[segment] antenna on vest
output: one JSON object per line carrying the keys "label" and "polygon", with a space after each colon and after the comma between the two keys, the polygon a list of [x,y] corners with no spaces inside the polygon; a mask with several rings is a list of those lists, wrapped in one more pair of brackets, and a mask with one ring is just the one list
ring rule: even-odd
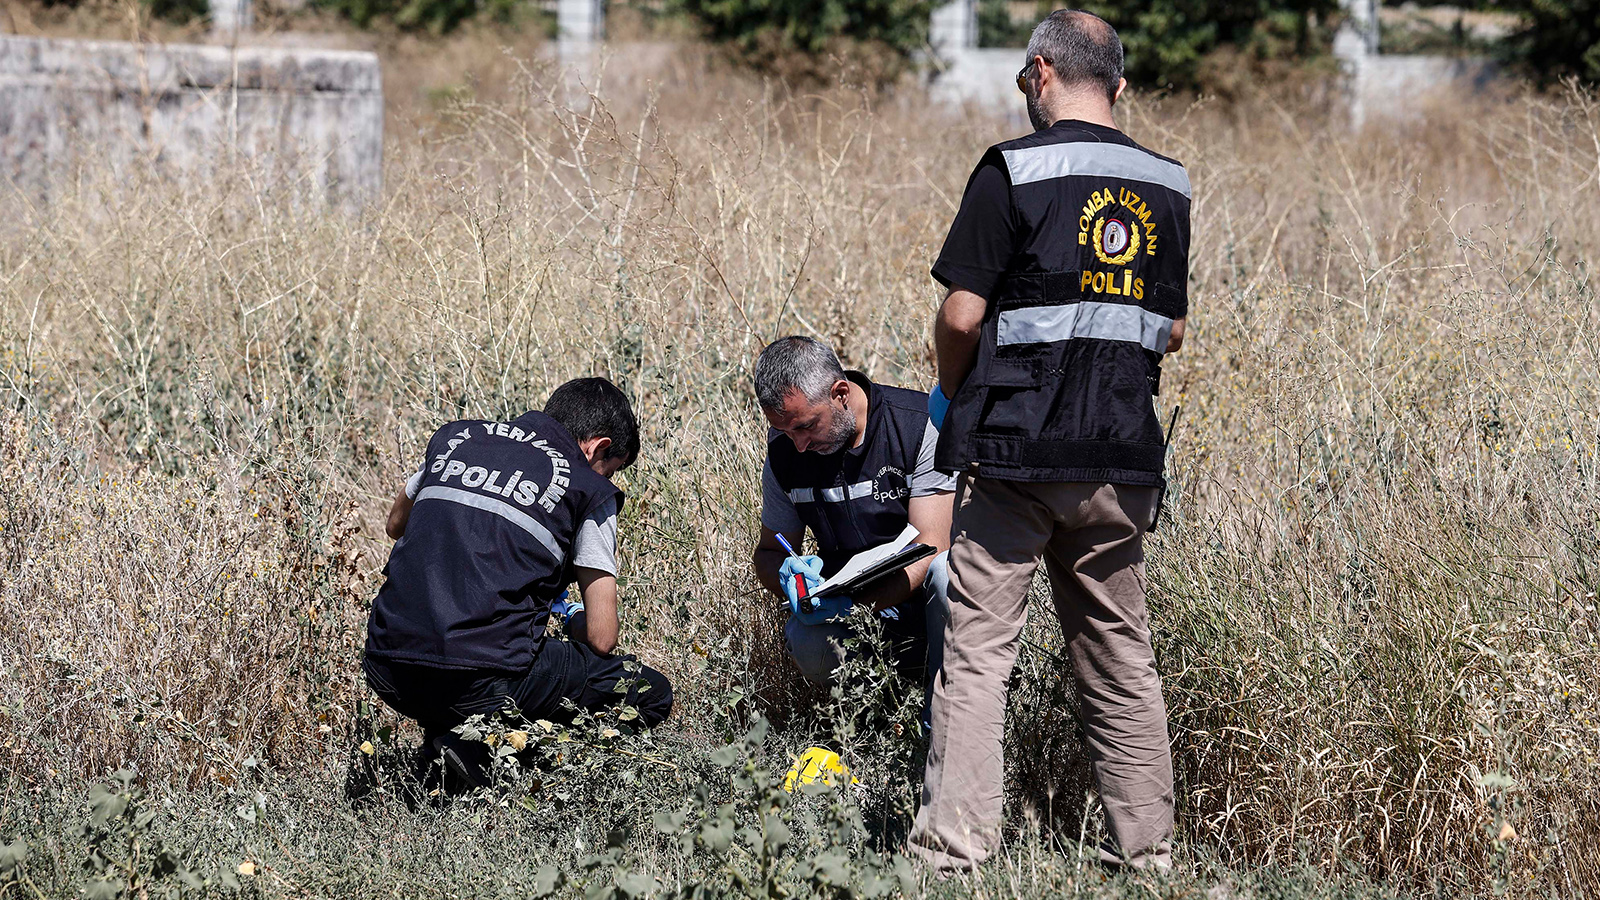
{"label": "antenna on vest", "polygon": [[1156,532],[1164,508],[1168,485],[1165,476],[1165,465],[1166,453],[1172,442],[1181,411],[1181,405],[1175,405],[1166,432],[1163,443],[1163,470],[1161,478],[1157,508],[1148,531],[1152,533]]}

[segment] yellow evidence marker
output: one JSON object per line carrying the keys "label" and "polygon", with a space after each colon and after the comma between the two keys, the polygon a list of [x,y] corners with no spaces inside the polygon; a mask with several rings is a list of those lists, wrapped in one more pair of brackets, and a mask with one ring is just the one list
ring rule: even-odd
{"label": "yellow evidence marker", "polygon": [[784,787],[786,792],[793,793],[796,788],[822,778],[829,783],[838,783],[847,778],[852,785],[860,782],[850,775],[848,768],[844,766],[838,754],[820,747],[810,747],[801,753],[785,778]]}

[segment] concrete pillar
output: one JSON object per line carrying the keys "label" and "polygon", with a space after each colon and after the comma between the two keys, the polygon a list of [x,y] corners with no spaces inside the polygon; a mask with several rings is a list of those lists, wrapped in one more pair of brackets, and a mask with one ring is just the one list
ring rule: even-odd
{"label": "concrete pillar", "polygon": [[250,30],[253,24],[253,12],[251,0],[209,0],[209,11],[213,35],[217,39],[229,41]]}
{"label": "concrete pillar", "polygon": [[1351,29],[1360,40],[1365,54],[1375,54],[1379,52],[1380,34],[1377,0],[1341,0],[1341,5],[1348,16],[1344,28]]}
{"label": "concrete pillar", "polygon": [[557,0],[557,12],[558,40],[564,43],[569,41],[584,42],[596,42],[604,39],[604,0]]}
{"label": "concrete pillar", "polygon": [[929,42],[936,52],[943,54],[977,47],[978,37],[976,0],[955,0],[934,8],[930,21]]}

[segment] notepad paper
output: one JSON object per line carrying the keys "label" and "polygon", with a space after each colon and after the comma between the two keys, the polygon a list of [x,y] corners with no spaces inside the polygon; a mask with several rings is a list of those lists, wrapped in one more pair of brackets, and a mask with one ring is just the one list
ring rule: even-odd
{"label": "notepad paper", "polygon": [[842,569],[813,590],[813,595],[821,595],[828,592],[832,588],[847,585],[869,569],[903,551],[916,540],[920,533],[918,528],[909,524],[896,538],[884,544],[862,551],[851,558]]}

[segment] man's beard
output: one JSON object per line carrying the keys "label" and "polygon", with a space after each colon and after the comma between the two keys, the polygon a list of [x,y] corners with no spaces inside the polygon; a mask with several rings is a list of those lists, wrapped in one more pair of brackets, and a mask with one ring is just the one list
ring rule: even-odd
{"label": "man's beard", "polygon": [[1053,123],[1048,120],[1047,114],[1043,107],[1042,100],[1042,95],[1030,94],[1026,95],[1026,102],[1029,119],[1036,132],[1049,128]]}
{"label": "man's beard", "polygon": [[857,421],[853,411],[847,408],[835,412],[826,440],[811,449],[820,455],[830,455],[843,449],[852,442],[855,436]]}

